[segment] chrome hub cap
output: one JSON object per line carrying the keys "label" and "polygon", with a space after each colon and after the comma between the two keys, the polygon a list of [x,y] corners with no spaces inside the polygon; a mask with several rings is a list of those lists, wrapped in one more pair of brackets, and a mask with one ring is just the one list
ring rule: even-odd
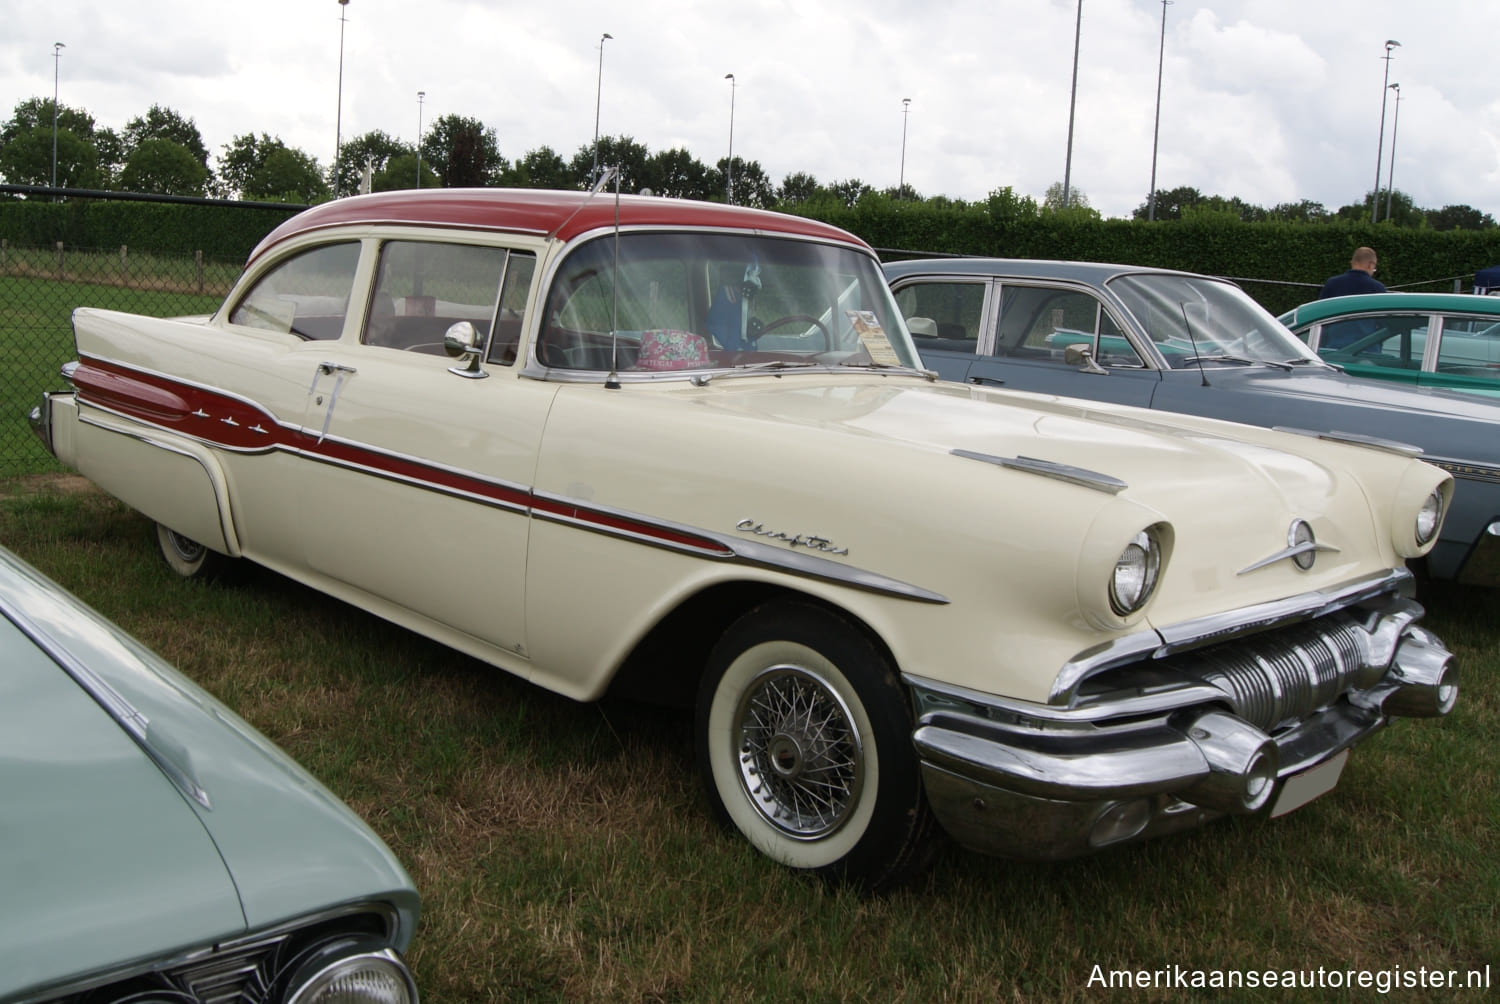
{"label": "chrome hub cap", "polygon": [[801,667],[777,666],[764,671],[750,684],[736,712],[735,727],[741,782],[750,801],[770,824],[790,837],[809,840],[823,837],[841,827],[857,802],[863,778],[862,740],[847,707],[834,689],[813,672]]}

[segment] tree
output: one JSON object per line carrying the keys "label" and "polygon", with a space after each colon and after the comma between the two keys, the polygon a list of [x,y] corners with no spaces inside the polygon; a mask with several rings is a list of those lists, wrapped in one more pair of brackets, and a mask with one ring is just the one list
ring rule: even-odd
{"label": "tree", "polygon": [[326,199],[329,193],[321,168],[313,157],[298,149],[287,147],[281,139],[262,133],[258,139],[253,133],[238,136],[225,146],[219,160],[219,174],[214,190],[222,197],[266,201],[309,203]]}
{"label": "tree", "polygon": [[1043,208],[1053,210],[1080,208],[1089,209],[1089,200],[1085,192],[1076,185],[1069,185],[1064,199],[1064,186],[1062,182],[1053,182],[1046,191],[1043,202]]}
{"label": "tree", "polygon": [[575,175],[561,156],[549,147],[544,146],[526,154],[523,158],[517,160],[505,177],[504,183],[515,187],[564,190],[582,188],[583,178]]}
{"label": "tree", "polygon": [[[13,184],[46,186],[51,184],[53,171],[53,101],[49,98],[32,98],[17,103],[11,119],[0,125],[0,175]],[[95,122],[85,110],[57,105],[57,184],[62,187],[88,188],[99,187],[102,182],[95,139]]]}
{"label": "tree", "polygon": [[137,117],[128,121],[122,136],[127,160],[147,139],[162,139],[171,141],[186,149],[204,169],[205,173],[209,172],[208,153],[195,122],[168,108],[153,104],[144,117]]}
{"label": "tree", "polygon": [[803,172],[795,172],[785,176],[776,193],[777,200],[781,205],[792,206],[808,202],[816,198],[822,189],[813,175]]}
{"label": "tree", "polygon": [[[429,162],[445,187],[481,187],[497,185],[508,167],[500,153],[495,132],[476,119],[450,114],[436,119],[420,144],[424,162]],[[356,178],[360,168],[356,167],[353,172]]]}
{"label": "tree", "polygon": [[[352,138],[340,148],[340,159],[348,164],[353,173],[346,179],[350,182],[343,192],[353,192],[357,187],[357,181],[368,163],[373,176],[386,171],[395,158],[408,157],[415,161],[416,149],[414,145],[393,137],[381,130],[373,130]],[[408,185],[392,187],[413,187],[416,182],[415,164],[407,175]],[[424,161],[424,173],[429,165]]]}
{"label": "tree", "polygon": [[[419,169],[415,152],[409,152],[388,158],[382,170],[376,171],[372,168],[371,191],[378,192],[417,188]],[[421,188],[434,188],[441,187],[441,181],[429,162],[424,159],[420,164]]]}
{"label": "tree", "polygon": [[717,183],[714,187],[721,193],[730,194],[730,181],[732,180],[732,204],[768,209],[775,202],[775,190],[764,170],[757,161],[747,161],[735,156],[732,166],[733,170],[732,179],[725,174],[730,165],[728,158],[721,158],[716,165]]}
{"label": "tree", "polygon": [[1438,231],[1461,230],[1479,230],[1493,228],[1497,225],[1492,216],[1466,204],[1446,205],[1438,210],[1429,210],[1426,214],[1428,225]]}
{"label": "tree", "polygon": [[[598,161],[600,168],[615,167],[620,170],[619,187],[622,192],[636,192],[645,186],[645,180],[649,175],[649,153],[646,147],[627,136],[601,137],[599,142]],[[569,164],[570,171],[577,177],[592,180],[591,176],[594,160],[594,146],[590,144],[580,147]]]}
{"label": "tree", "polygon": [[985,204],[987,212],[996,222],[1009,223],[1022,219],[1036,218],[1040,213],[1040,208],[1034,199],[1028,196],[1018,196],[1010,185],[991,191]]}
{"label": "tree", "polygon": [[873,191],[871,187],[856,179],[848,179],[831,184],[828,189],[840,203],[847,208],[854,208],[865,195]]}
{"label": "tree", "polygon": [[1329,221],[1333,218],[1332,214],[1320,203],[1305,199],[1295,203],[1281,203],[1271,208],[1267,213],[1268,218],[1279,221],[1320,223]]}
{"label": "tree", "polygon": [[1132,212],[1132,218],[1139,220],[1153,218],[1157,220],[1172,220],[1181,219],[1186,212],[1202,203],[1205,197],[1195,188],[1188,186],[1180,186],[1174,189],[1164,190],[1158,189],[1155,193],[1155,214],[1150,214],[1151,196]]}
{"label": "tree", "polygon": [[203,195],[209,172],[187,148],[171,140],[160,138],[149,138],[140,142],[134,149],[121,172],[119,182],[124,191],[180,195]]}
{"label": "tree", "polygon": [[685,199],[710,199],[716,194],[709,169],[683,148],[678,147],[652,155],[647,162],[645,170],[646,187],[650,188],[656,195]]}

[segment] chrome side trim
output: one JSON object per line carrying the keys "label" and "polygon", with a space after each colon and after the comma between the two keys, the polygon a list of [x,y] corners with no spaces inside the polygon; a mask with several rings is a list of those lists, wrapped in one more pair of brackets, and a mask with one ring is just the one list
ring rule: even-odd
{"label": "chrome side trim", "polygon": [[[192,452],[143,433],[114,427],[89,418],[80,408],[78,424],[91,426],[116,435],[122,435],[146,445],[192,460],[200,466],[208,480],[214,494],[222,534],[226,543],[233,549],[232,557],[238,557],[239,547],[237,533],[233,525],[228,499],[222,492],[219,480],[200,457]],[[97,409],[135,424],[139,424],[136,419],[102,408]]]}
{"label": "chrome side trim", "polygon": [[1128,483],[1114,477],[1082,468],[1043,459],[1024,457],[1003,457],[962,449],[952,449],[951,455],[996,465],[1005,468],[1028,472],[1114,495],[1128,488]]}
{"label": "chrome side trim", "polygon": [[48,631],[23,611],[0,598],[0,612],[73,679],[75,683],[100,705],[158,768],[182,793],[205,809],[213,809],[209,795],[194,777],[185,758],[181,759],[152,738],[149,719],[91,669],[83,663]]}
{"label": "chrome side trim", "polygon": [[1350,433],[1333,430],[1322,431],[1286,426],[1272,426],[1273,431],[1283,432],[1352,445],[1364,446],[1408,457],[1422,456],[1425,452],[1422,448],[1394,440],[1354,433]]}
{"label": "chrome side trim", "polygon": [[800,551],[793,551],[758,541],[744,539],[572,499],[538,492],[532,512],[533,518],[712,560],[730,560],[867,591],[928,603],[943,604],[950,602],[946,596],[884,575]]}
{"label": "chrome side trim", "polygon": [[1490,483],[1500,483],[1500,465],[1480,463],[1472,460],[1462,460],[1430,456],[1423,456],[1424,460],[1450,473],[1453,477],[1471,481]]}

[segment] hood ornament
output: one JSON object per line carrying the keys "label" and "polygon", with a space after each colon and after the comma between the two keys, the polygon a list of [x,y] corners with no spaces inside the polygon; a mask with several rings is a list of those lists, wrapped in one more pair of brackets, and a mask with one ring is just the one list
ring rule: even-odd
{"label": "hood ornament", "polygon": [[1311,524],[1300,518],[1293,521],[1288,530],[1288,543],[1287,547],[1241,570],[1236,574],[1243,575],[1289,558],[1300,571],[1308,571],[1313,567],[1318,552],[1338,553],[1339,549],[1335,546],[1317,543]]}

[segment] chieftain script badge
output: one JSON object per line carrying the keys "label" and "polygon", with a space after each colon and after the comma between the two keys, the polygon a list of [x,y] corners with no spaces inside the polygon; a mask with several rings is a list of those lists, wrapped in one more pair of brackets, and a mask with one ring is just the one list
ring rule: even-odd
{"label": "chieftain script badge", "polygon": [[783,532],[768,529],[762,524],[752,519],[743,519],[736,524],[737,531],[756,535],[784,543],[793,548],[802,548],[832,555],[846,556],[849,549],[834,546],[830,540],[816,535],[790,535]]}

